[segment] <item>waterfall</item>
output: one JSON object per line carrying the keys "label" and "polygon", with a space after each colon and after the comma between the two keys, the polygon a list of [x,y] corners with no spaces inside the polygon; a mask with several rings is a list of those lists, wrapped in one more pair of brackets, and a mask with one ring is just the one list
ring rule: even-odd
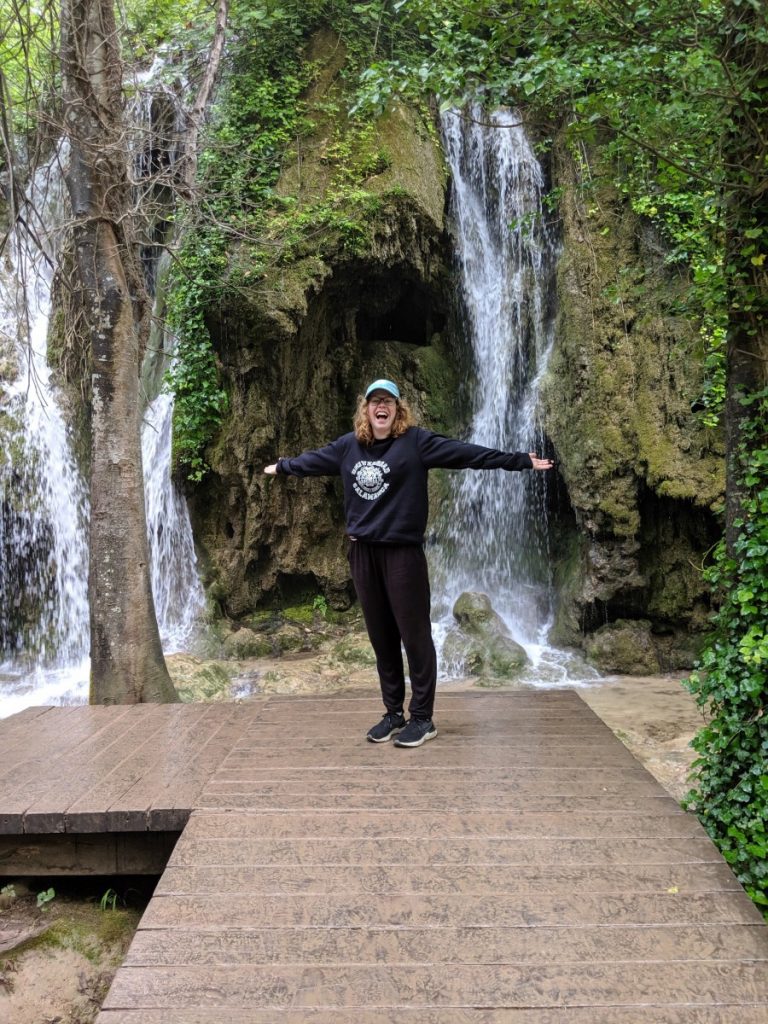
{"label": "waterfall", "polygon": [[[67,147],[62,142],[52,160],[34,174],[19,224],[11,240],[10,259],[0,270],[0,594],[0,717],[34,704],[78,703],[87,700],[89,670],[88,547],[88,492],[74,454],[74,438],[62,408],[62,398],[47,360],[52,282],[66,222],[67,199],[62,170],[67,160]],[[172,395],[158,394],[168,355],[151,343],[150,360],[143,369],[147,400],[142,441],[153,592],[164,651],[171,652],[187,645],[204,608],[186,503],[170,478]],[[138,203],[147,204],[141,255],[148,286],[154,292],[170,212],[163,172],[176,159],[182,125],[177,93],[152,79],[162,68],[158,63],[140,82],[132,107],[134,126],[131,146]]]}
{"label": "waterfall", "polygon": [[142,261],[148,289],[154,297],[152,332],[141,374],[146,405],[141,436],[147,525],[150,550],[151,581],[157,621],[165,654],[187,647],[201,618],[206,601],[199,576],[187,504],[171,473],[172,432],[174,396],[163,388],[163,376],[171,361],[173,342],[162,324],[168,258],[165,246],[171,235],[167,189],[173,176],[173,166],[181,154],[185,117],[177,92],[162,82],[163,61],[159,58],[143,77],[131,109],[135,138],[133,146],[138,206],[145,211]]}
{"label": "waterfall", "polygon": [[[472,352],[471,429],[467,440],[496,449],[542,453],[544,438],[537,416],[538,394],[553,340],[552,294],[556,249],[543,204],[544,175],[515,111],[501,110],[489,116],[478,105],[467,112],[449,111],[443,118],[444,145],[453,181],[451,203],[463,325]],[[534,668],[534,682],[563,678],[562,658],[546,646],[546,637],[551,621],[552,604],[547,513],[547,474],[464,471],[449,476],[450,497],[436,525],[429,554],[433,576],[435,636],[439,649],[453,621],[451,611],[456,598],[464,591],[486,592],[515,640],[525,647]],[[457,668],[441,660],[443,674],[455,674]]]}
{"label": "waterfall", "polygon": [[145,498],[155,610],[165,654],[184,649],[194,634],[205,605],[203,588],[199,578],[188,510],[183,496],[171,477],[171,447],[173,395],[162,391],[147,407],[142,428],[142,454],[145,482]]}
{"label": "waterfall", "polygon": [[6,356],[0,400],[0,426],[4,442],[0,456],[0,691],[14,695],[14,709],[32,702],[24,696],[33,690],[48,702],[67,698],[87,674],[89,619],[87,592],[87,489],[73,454],[72,434],[62,410],[61,398],[46,358],[52,283],[67,207],[61,167],[68,154],[62,144],[49,162],[37,171],[26,195],[19,221],[25,226],[10,237],[9,261],[0,286],[0,343]]}

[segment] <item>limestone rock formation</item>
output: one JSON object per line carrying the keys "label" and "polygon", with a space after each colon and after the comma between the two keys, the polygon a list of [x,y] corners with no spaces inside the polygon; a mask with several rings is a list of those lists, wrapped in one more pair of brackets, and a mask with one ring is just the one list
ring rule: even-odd
{"label": "limestone rock formation", "polygon": [[[446,174],[434,128],[414,109],[394,107],[375,126],[375,138],[367,143],[381,156],[362,185],[372,201],[363,209],[350,210],[355,229],[353,241],[331,227],[294,246],[290,258],[276,264],[243,300],[207,312],[230,401],[229,417],[207,457],[213,472],[191,495],[192,522],[207,565],[208,591],[225,614],[238,619],[269,599],[294,604],[322,591],[332,608],[348,607],[352,599],[343,533],[339,482],[331,479],[301,480],[263,476],[263,467],[277,458],[320,446],[350,429],[357,396],[369,380],[386,375],[397,380],[416,411],[432,426],[448,427],[447,414],[455,415],[459,365],[451,355],[450,313],[453,301],[449,247],[444,228]],[[324,66],[307,99],[308,109],[316,111],[316,133],[302,145],[301,164],[286,165],[278,188],[301,208],[329,186],[325,104],[339,93],[339,47],[320,34],[309,56]]]}
{"label": "limestone rock formation", "polygon": [[459,675],[470,675],[492,680],[513,680],[528,663],[526,651],[509,636],[509,632],[503,621],[495,611],[487,595],[474,592],[464,592],[455,602],[453,613],[457,625],[449,631],[443,650],[445,662]]}
{"label": "limestone rock formation", "polygon": [[690,665],[690,635],[707,627],[708,589],[701,574],[703,556],[718,537],[716,513],[724,487],[723,451],[720,434],[703,426],[690,409],[701,392],[703,362],[697,328],[681,311],[687,284],[683,275],[664,266],[665,251],[650,225],[642,221],[608,185],[586,189],[570,156],[557,146],[553,158],[553,178],[561,188],[562,248],[558,271],[558,317],[555,343],[545,391],[545,426],[554,444],[564,489],[559,496],[559,521],[555,578],[559,604],[552,636],[555,643],[583,646],[585,636],[605,623],[620,619],[646,619],[678,635],[680,656],[671,667]]}

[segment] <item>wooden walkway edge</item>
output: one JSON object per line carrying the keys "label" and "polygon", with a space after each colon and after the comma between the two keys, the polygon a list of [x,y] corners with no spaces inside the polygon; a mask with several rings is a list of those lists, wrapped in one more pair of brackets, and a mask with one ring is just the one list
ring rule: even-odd
{"label": "wooden walkway edge", "polygon": [[768,928],[695,818],[683,812],[573,691],[438,694],[438,738],[413,751],[364,742],[365,731],[378,715],[375,697],[268,698],[241,705],[32,709],[0,722],[0,839],[8,848],[43,836],[182,831],[98,1018],[98,1024],[363,1024],[396,1021],[444,1024],[764,1024],[768,1017]]}

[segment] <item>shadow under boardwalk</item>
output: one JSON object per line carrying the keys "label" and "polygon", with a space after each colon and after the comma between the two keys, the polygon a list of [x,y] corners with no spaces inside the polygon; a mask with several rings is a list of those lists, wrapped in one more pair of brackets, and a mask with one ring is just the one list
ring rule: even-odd
{"label": "shadow under boardwalk", "polygon": [[[166,738],[166,769],[156,744],[146,741],[105,782],[95,769],[79,793],[71,774],[63,789],[67,805],[56,819],[55,790],[38,779],[29,760],[10,790],[1,778],[0,831],[57,825],[64,830],[115,829],[142,814],[147,830],[187,821],[100,1013],[97,1024],[361,1024],[396,1021],[437,1024],[764,1024],[768,1017],[768,929],[695,818],[683,812],[572,690],[538,692],[438,694],[437,739],[413,750],[365,742],[364,733],[378,715],[375,698],[273,698],[245,706],[219,705],[204,727],[200,705],[161,714],[156,739]],[[50,719],[29,714],[0,722],[0,737],[17,749]],[[105,772],[112,759],[87,729],[66,748],[76,762],[83,743]],[[110,712],[131,726],[130,709],[91,709],[104,730]]]}

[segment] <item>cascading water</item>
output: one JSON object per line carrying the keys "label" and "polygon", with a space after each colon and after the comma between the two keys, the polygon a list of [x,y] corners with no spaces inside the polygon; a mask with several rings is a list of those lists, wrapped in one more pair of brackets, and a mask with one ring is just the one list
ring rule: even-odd
{"label": "cascading water", "polygon": [[172,480],[170,468],[173,407],[173,395],[162,391],[150,404],[145,412],[142,433],[142,453],[145,482],[145,500],[152,572],[152,586],[157,619],[165,654],[184,649],[195,632],[205,605],[203,589],[199,578],[188,510],[182,494]]}
{"label": "cascading water", "polygon": [[[60,398],[47,362],[47,338],[51,307],[51,282],[66,218],[66,191],[61,170],[66,161],[66,147],[62,145],[51,162],[36,173],[21,220],[27,227],[23,245],[17,234],[12,240],[11,265],[0,272],[0,380],[9,379],[0,392],[0,429],[3,439],[0,456],[0,717],[32,704],[81,702],[87,699],[89,634],[87,525],[89,512],[86,486],[73,453],[73,439],[60,407]],[[186,504],[170,476],[173,397],[157,393],[168,357],[160,346],[153,363],[143,367],[147,390],[142,441],[153,593],[165,653],[187,646],[204,605]],[[172,166],[180,136],[179,104],[174,93],[164,85],[151,86],[154,69],[145,76],[133,105],[138,202],[144,199],[151,208],[142,253],[148,286],[154,289],[168,210],[167,197],[162,197],[162,168]],[[150,174],[161,184],[144,185]]]}
{"label": "cascading water", "polygon": [[60,166],[66,159],[66,147],[61,145],[50,162],[38,170],[28,192],[20,220],[26,227],[23,237],[18,231],[10,239],[10,263],[0,295],[0,327],[15,364],[16,376],[3,385],[0,405],[5,443],[0,458],[0,634],[3,662],[0,668],[0,691],[5,693],[1,713],[9,713],[28,704],[31,691],[36,702],[54,702],[74,697],[88,673],[89,619],[87,592],[87,489],[72,452],[72,442],[46,356],[53,273],[66,214],[66,195]]}
{"label": "cascading water", "polygon": [[204,593],[198,573],[190,520],[185,498],[171,477],[171,460],[174,395],[162,390],[163,376],[170,362],[173,343],[161,323],[158,306],[162,305],[168,261],[165,246],[170,229],[168,224],[167,175],[173,176],[173,167],[180,155],[185,118],[177,93],[159,79],[152,85],[162,71],[162,61],[155,61],[135,99],[132,120],[137,127],[134,147],[138,205],[146,211],[142,258],[148,288],[155,297],[152,334],[141,374],[147,406],[144,413],[141,437],[153,599],[164,652],[171,653],[187,647],[200,621],[205,602]]}
{"label": "cascading water", "polygon": [[[466,115],[450,110],[442,120],[445,148],[453,179],[452,210],[465,330],[472,348],[474,374],[470,441],[497,449],[542,452],[544,437],[537,419],[538,393],[553,339],[551,296],[556,252],[542,202],[544,184],[542,172],[515,111],[498,111],[489,117],[477,106]],[[545,645],[552,607],[548,549],[547,484],[545,473],[465,472],[450,476],[451,498],[435,530],[435,542],[429,550],[433,581],[436,642],[440,648],[453,623],[452,606],[463,591],[486,593],[515,640],[524,646],[532,663],[531,682],[557,682],[565,678],[567,657]],[[441,660],[442,671],[450,676],[459,668]]]}

